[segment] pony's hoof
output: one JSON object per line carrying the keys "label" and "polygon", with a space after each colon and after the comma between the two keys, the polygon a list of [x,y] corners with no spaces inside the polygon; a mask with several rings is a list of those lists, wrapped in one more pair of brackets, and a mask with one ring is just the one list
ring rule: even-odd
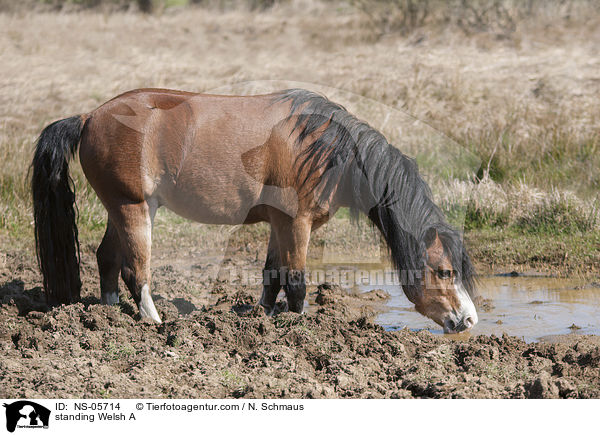
{"label": "pony's hoof", "polygon": [[264,310],[266,316],[272,317],[275,313],[275,308],[273,305],[272,307],[261,305]]}
{"label": "pony's hoof", "polygon": [[119,303],[119,296],[118,292],[111,292],[109,293],[105,293],[101,295],[101,301],[103,305],[114,305]]}
{"label": "pony's hoof", "polygon": [[140,316],[144,319],[150,319],[158,324],[162,323],[161,319],[157,311],[153,301],[150,294],[148,285],[144,285],[141,292],[141,299],[139,304],[139,308]]}

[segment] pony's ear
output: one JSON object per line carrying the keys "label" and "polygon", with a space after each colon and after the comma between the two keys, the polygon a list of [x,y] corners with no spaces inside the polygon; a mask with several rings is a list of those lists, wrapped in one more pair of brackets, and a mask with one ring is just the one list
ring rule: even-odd
{"label": "pony's ear", "polygon": [[430,248],[435,241],[436,243],[436,240],[439,240],[437,228],[431,227],[426,230],[424,237],[425,247]]}

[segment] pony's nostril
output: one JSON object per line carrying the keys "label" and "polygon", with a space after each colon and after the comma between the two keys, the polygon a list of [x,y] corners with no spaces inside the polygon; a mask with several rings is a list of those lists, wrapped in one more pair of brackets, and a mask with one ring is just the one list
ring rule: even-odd
{"label": "pony's nostril", "polygon": [[447,319],[444,323],[445,323],[445,327],[449,330],[454,331],[456,327],[456,323],[451,319]]}
{"label": "pony's nostril", "polygon": [[465,329],[469,329],[474,326],[475,322],[473,318],[469,316],[470,317],[466,317],[463,321],[464,326],[465,324]]}

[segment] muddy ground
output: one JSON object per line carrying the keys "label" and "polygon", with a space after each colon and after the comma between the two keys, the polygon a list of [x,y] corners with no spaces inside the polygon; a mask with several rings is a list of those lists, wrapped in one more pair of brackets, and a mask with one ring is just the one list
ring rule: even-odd
{"label": "muddy ground", "polygon": [[[465,341],[458,341],[424,331],[418,332],[407,330],[388,332],[372,322],[386,295],[382,290],[353,296],[336,287],[311,288],[309,313],[301,315],[284,312],[269,318],[256,306],[260,291],[257,286],[246,286],[210,279],[205,282],[193,282],[188,275],[194,268],[179,269],[170,252],[157,256],[154,271],[156,305],[164,320],[160,326],[139,321],[136,309],[128,297],[122,297],[121,305],[110,307],[99,305],[96,269],[90,251],[83,256],[83,303],[46,310],[36,267],[30,252],[8,251],[0,264],[0,397],[27,398],[116,398],[143,397],[182,398],[423,398],[600,398],[600,337],[576,337],[556,343],[526,343],[514,337],[472,337]],[[259,255],[245,252],[238,254],[239,262],[260,268]]]}

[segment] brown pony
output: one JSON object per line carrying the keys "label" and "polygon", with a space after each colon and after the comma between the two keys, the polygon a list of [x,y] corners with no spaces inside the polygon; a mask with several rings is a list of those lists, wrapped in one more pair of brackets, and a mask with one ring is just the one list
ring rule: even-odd
{"label": "brown pony", "polygon": [[257,96],[223,96],[158,89],[139,89],[120,95],[90,113],[58,121],[46,127],[38,140],[33,163],[32,186],[37,250],[48,304],[72,303],[80,299],[79,255],[74,192],[68,170],[68,163],[79,147],[80,162],[87,178],[108,212],[107,230],[97,251],[102,303],[117,304],[119,273],[133,296],[142,317],[161,322],[150,294],[150,261],[153,218],[161,205],[188,219],[211,224],[248,224],[265,221],[271,224],[261,304],[269,314],[282,287],[291,311],[302,313],[306,291],[304,272],[310,234],[343,207],[366,214],[385,239],[404,291],[418,311],[443,326],[446,332],[466,330],[478,321],[472,298],[474,291],[473,270],[459,233],[448,225],[438,207],[432,202],[429,188],[419,175],[415,162],[390,145],[379,132],[352,116],[342,107],[315,93],[298,89]]}

